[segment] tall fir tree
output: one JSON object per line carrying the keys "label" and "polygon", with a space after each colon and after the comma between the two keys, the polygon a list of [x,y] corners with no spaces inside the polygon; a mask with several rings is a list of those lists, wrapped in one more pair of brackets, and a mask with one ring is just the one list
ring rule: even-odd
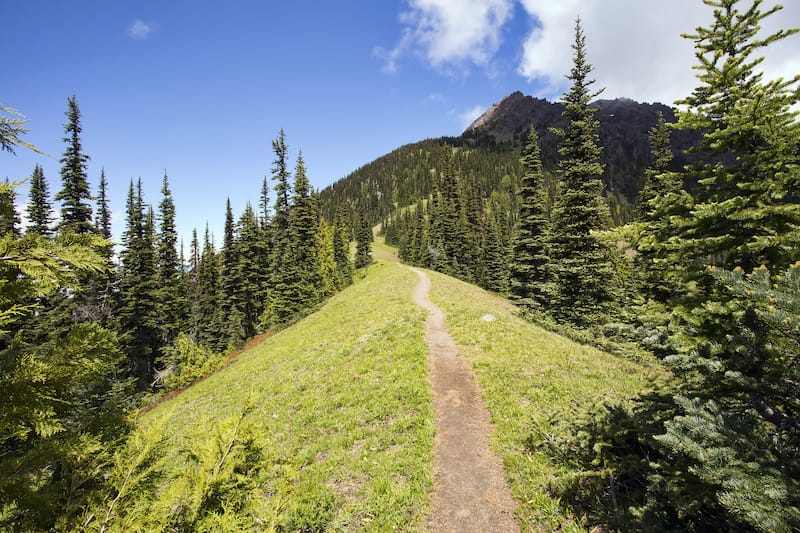
{"label": "tall fir tree", "polygon": [[26,229],[26,234],[36,234],[46,237],[52,236],[53,210],[49,195],[48,185],[41,166],[37,163],[31,176],[31,183],[29,195],[29,200],[26,209],[26,213],[28,221],[28,225]]}
{"label": "tall fir tree", "polygon": [[322,283],[320,274],[317,235],[320,217],[317,197],[310,188],[302,152],[297,157],[295,173],[294,190],[290,220],[290,228],[292,259],[294,263],[295,279],[293,283],[293,293],[290,298],[298,312],[313,307],[317,302]]}
{"label": "tall fir tree", "polygon": [[155,374],[155,364],[161,345],[161,337],[159,331],[159,312],[153,304],[157,299],[156,293],[158,288],[152,222],[152,210],[145,211],[140,178],[135,188],[131,180],[126,206],[127,216],[126,230],[123,236],[123,249],[120,255],[121,263],[120,300],[118,315],[120,332],[130,359],[131,371],[141,389],[148,388]]}
{"label": "tall fir tree", "polygon": [[234,245],[237,259],[236,268],[236,281],[234,305],[240,316],[240,337],[232,336],[233,344],[238,344],[255,335],[258,331],[258,319],[264,309],[266,298],[266,277],[268,273],[266,269],[268,253],[265,243],[260,233],[259,222],[252,206],[248,203],[237,224],[237,235]]}
{"label": "tall fir tree", "polygon": [[207,224],[205,231],[203,249],[198,265],[198,285],[197,292],[198,306],[197,321],[194,328],[197,332],[197,339],[198,343],[214,351],[223,351],[227,346],[223,325],[220,321],[222,317],[219,311],[219,296],[220,292],[219,273],[219,261],[210,231]]}
{"label": "tall fir tree", "polygon": [[367,218],[366,214],[363,209],[360,209],[358,215],[358,225],[356,231],[356,245],[355,268],[360,268],[368,266],[372,263],[372,246],[373,238],[372,229]]}
{"label": "tall fir tree", "polygon": [[292,241],[290,225],[291,206],[290,202],[291,188],[289,181],[290,175],[288,164],[288,148],[286,144],[284,132],[281,128],[277,138],[272,143],[275,159],[273,160],[272,175],[275,185],[276,196],[271,227],[271,243],[270,274],[267,293],[268,299],[261,321],[265,327],[286,323],[295,313],[286,297],[291,291],[291,286],[295,277],[294,268],[296,264],[292,259]]}
{"label": "tall fir tree", "polygon": [[164,346],[171,345],[180,331],[185,330],[187,322],[186,310],[188,303],[186,296],[186,289],[183,284],[183,266],[176,249],[178,237],[175,221],[175,206],[166,171],[162,181],[162,197],[158,207],[159,232],[156,241],[157,254],[156,258],[157,270],[157,277],[156,304],[158,310],[161,339]]}
{"label": "tall fir tree", "polygon": [[111,219],[111,211],[107,194],[107,190],[108,184],[104,168],[101,168],[100,179],[98,190],[96,218],[95,225],[95,231],[106,240],[110,240],[112,236]]}
{"label": "tall fir tree", "polygon": [[54,198],[62,203],[59,232],[70,232],[80,234],[93,232],[92,218],[91,195],[87,175],[87,168],[89,156],[83,153],[80,136],[82,129],[80,122],[80,111],[74,94],[68,100],[68,108],[65,114],[68,120],[65,126],[65,136],[63,140],[68,145],[61,160],[62,165],[61,170],[62,188]]}
{"label": "tall fir tree", "polygon": [[21,237],[20,226],[20,219],[16,209],[16,192],[7,180],[0,185],[0,237],[9,234],[16,238]]}
{"label": "tall fir tree", "polygon": [[600,158],[598,123],[595,117],[596,109],[589,106],[591,100],[600,93],[590,90],[594,80],[588,78],[593,68],[587,61],[585,36],[579,19],[576,19],[573,64],[569,78],[572,82],[571,89],[561,98],[565,109],[562,116],[569,122],[559,148],[560,159],[558,169],[563,183],[553,211],[549,269],[554,275],[558,290],[549,310],[558,317],[580,325],[591,324],[600,320],[613,298],[612,282],[613,270],[606,247],[591,231],[606,228],[610,222],[609,208],[601,196],[603,186],[601,176],[603,168]]}
{"label": "tall fir tree", "polygon": [[535,128],[531,125],[527,144],[521,156],[522,176],[520,180],[520,200],[519,219],[513,239],[510,281],[510,298],[526,310],[538,309],[542,310],[548,306],[552,293],[551,280],[548,269],[550,259],[548,251],[549,221],[546,204],[547,200],[538,138]]}
{"label": "tall fir tree", "polygon": [[229,197],[226,202],[222,249],[220,253],[221,257],[220,286],[221,290],[220,299],[220,305],[224,313],[228,313],[234,306],[234,295],[237,281],[236,274],[237,254],[234,246],[235,236],[235,228],[234,217],[230,199]]}
{"label": "tall fir tree", "polygon": [[351,240],[351,231],[348,222],[348,217],[345,206],[341,205],[336,214],[333,231],[334,233],[334,259],[343,285],[347,285],[352,282],[353,266],[351,258],[350,244]]}

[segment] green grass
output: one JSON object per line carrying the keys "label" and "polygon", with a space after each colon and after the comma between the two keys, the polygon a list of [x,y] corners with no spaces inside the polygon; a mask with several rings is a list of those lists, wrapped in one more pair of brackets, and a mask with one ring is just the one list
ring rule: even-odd
{"label": "green grass", "polygon": [[[555,476],[567,474],[566,468],[543,453],[527,449],[524,442],[531,437],[559,432],[552,419],[570,419],[581,407],[609,399],[629,398],[645,388],[649,378],[658,374],[657,368],[626,361],[551,333],[519,318],[511,304],[476,287],[431,271],[432,285],[431,298],[445,313],[448,327],[465,357],[470,361],[495,426],[492,446],[503,460],[518,505],[517,514],[524,531],[581,531],[585,528],[560,502],[548,493],[548,484]],[[497,319],[492,322],[480,321],[488,313]]]}
{"label": "green grass", "polygon": [[[113,498],[125,487],[112,512],[111,531],[193,530],[197,531],[296,530],[419,530],[432,505],[434,424],[423,330],[425,313],[410,300],[417,275],[392,262],[394,250],[379,241],[374,246],[377,263],[357,273],[355,284],[329,300],[321,310],[240,355],[234,363],[144,415],[127,448],[119,451],[106,500],[92,509],[96,517],[88,529],[98,530]],[[433,272],[431,298],[445,312],[449,329],[474,370],[496,428],[491,444],[504,462],[518,506],[517,515],[525,531],[583,530],[585,525],[547,490],[553,479],[570,473],[567,467],[543,453],[526,448],[526,440],[561,431],[551,420],[569,419],[585,405],[632,396],[643,389],[656,370],[575,343],[518,318],[511,304],[478,288]],[[491,323],[479,320],[488,313],[497,319]]]}
{"label": "green grass", "polygon": [[[417,277],[410,270],[391,263],[380,262],[369,267],[368,276],[358,275],[354,285],[335,296],[319,311],[239,356],[235,363],[146,414],[141,428],[160,427],[167,433],[161,449],[166,450],[153,477],[163,480],[148,493],[142,491],[121,504],[123,510],[150,505],[149,515],[161,508],[147,502],[163,498],[167,514],[176,510],[189,497],[170,495],[187,463],[187,455],[200,456],[189,463],[207,462],[213,471],[216,460],[203,461],[203,452],[225,461],[225,443],[250,441],[246,450],[241,452],[260,464],[239,466],[248,478],[239,484],[240,497],[222,496],[228,508],[220,513],[240,513],[232,518],[230,528],[257,528],[375,530],[417,529],[430,507],[432,481],[433,416],[427,374],[427,351],[423,337],[424,312],[411,302],[411,293]],[[235,433],[235,420],[246,411],[239,435]],[[206,521],[204,527],[223,528],[221,518],[219,522]]]}

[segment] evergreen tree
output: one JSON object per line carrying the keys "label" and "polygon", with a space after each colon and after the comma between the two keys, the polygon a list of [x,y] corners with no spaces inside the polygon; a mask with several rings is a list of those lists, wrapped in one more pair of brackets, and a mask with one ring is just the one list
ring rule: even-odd
{"label": "evergreen tree", "polygon": [[298,310],[311,307],[318,301],[319,292],[322,286],[320,274],[317,234],[319,227],[319,214],[318,199],[316,195],[312,193],[307,176],[302,153],[299,153],[296,164],[293,201],[290,222],[292,260],[295,264],[296,278],[293,285],[295,293],[290,299],[295,301]]}
{"label": "evergreen tree", "polygon": [[612,267],[606,247],[591,231],[605,228],[610,223],[610,213],[601,195],[603,186],[600,177],[603,170],[600,158],[598,123],[594,115],[596,110],[589,105],[592,98],[600,94],[589,89],[594,82],[588,77],[592,69],[586,58],[585,36],[578,18],[575,29],[573,67],[569,76],[572,86],[562,99],[565,109],[563,115],[569,124],[563,136],[559,150],[560,157],[559,166],[562,182],[561,191],[554,208],[550,244],[550,270],[555,274],[557,296],[549,309],[557,316],[577,324],[588,324],[598,321],[612,299]]}
{"label": "evergreen tree", "polygon": [[667,172],[673,157],[670,142],[670,125],[665,121],[663,114],[659,111],[657,124],[651,129],[648,136],[651,155],[651,163],[645,171],[645,183],[641,192],[637,212],[639,220],[653,220],[653,202],[664,197],[668,194],[675,192],[679,189],[680,183],[679,179],[674,179],[674,175]]}
{"label": "evergreen tree", "polygon": [[292,239],[290,229],[291,206],[289,201],[291,190],[289,182],[288,160],[288,151],[283,130],[280,130],[278,137],[272,143],[275,156],[272,169],[273,179],[275,183],[276,198],[271,228],[272,251],[270,265],[270,276],[268,286],[268,301],[261,321],[266,327],[284,323],[294,315],[295,311],[286,299],[287,295],[293,292],[291,287],[296,274],[294,269],[296,264],[292,259]]}
{"label": "evergreen tree", "polygon": [[360,268],[365,267],[372,263],[372,246],[373,236],[371,228],[364,212],[360,209],[358,217],[358,224],[356,232],[356,247],[355,268]]}
{"label": "evergreen tree", "polygon": [[[19,238],[8,232],[0,238],[4,256],[0,265],[0,388],[3,392],[0,413],[0,518],[0,529],[10,531],[43,531],[67,529],[87,505],[93,490],[103,483],[104,468],[128,427],[125,410],[131,395],[124,380],[120,379],[122,356],[115,335],[94,324],[74,324],[65,335],[53,335],[41,344],[27,343],[25,330],[32,315],[44,311],[39,305],[53,291],[77,286],[86,278],[103,270],[106,262],[96,251],[101,239],[90,235],[67,235],[49,239],[35,233]],[[6,184],[0,184],[0,193],[5,193]]]}
{"label": "evergreen tree", "polygon": [[800,389],[791,360],[796,357],[796,346],[789,348],[784,335],[770,326],[758,301],[732,290],[732,286],[713,276],[721,268],[753,273],[763,265],[781,273],[797,261],[800,248],[800,202],[796,196],[800,186],[800,125],[792,108],[800,101],[799,78],[764,81],[757,67],[764,59],[754,57],[761,49],[798,31],[782,31],[760,38],[758,34],[764,19],[782,9],[778,6],[762,11],[761,1],[705,0],[714,10],[714,23],[687,37],[695,42],[700,84],[681,104],[687,107],[679,113],[678,127],[703,131],[703,138],[696,150],[720,158],[716,161],[702,160],[686,169],[698,187],[677,197],[685,202],[683,216],[672,217],[676,234],[656,252],[684,267],[685,292],[681,294],[673,316],[675,354],[666,360],[681,382],[676,400],[683,413],[666,423],[666,433],[658,438],[671,450],[686,457],[707,492],[694,495],[706,507],[721,506],[738,522],[763,530],[786,530],[800,528],[800,471],[796,455],[800,445]]}
{"label": "evergreen tree", "polygon": [[335,258],[334,235],[333,230],[324,218],[320,218],[316,247],[318,255],[317,260],[319,267],[319,274],[321,281],[321,298],[326,298],[332,295],[342,287],[343,283]]}
{"label": "evergreen tree", "polygon": [[351,232],[347,222],[348,218],[344,204],[342,204],[336,214],[333,231],[334,233],[334,259],[336,263],[338,274],[342,281],[343,286],[352,283],[353,264],[351,258],[350,244],[351,240]]}
{"label": "evergreen tree", "polygon": [[502,230],[493,218],[486,230],[485,241],[483,248],[483,257],[481,262],[484,270],[482,278],[483,279],[482,286],[489,290],[503,294],[509,290],[509,273],[508,250],[504,244],[503,239],[501,234]]}
{"label": "evergreen tree", "polygon": [[225,349],[227,344],[224,338],[223,326],[220,321],[222,317],[219,311],[219,296],[220,292],[219,273],[219,261],[209,229],[207,224],[205,232],[202,254],[198,266],[198,308],[196,329],[199,344],[214,351],[221,351]]}
{"label": "evergreen tree", "polygon": [[235,230],[234,217],[229,197],[226,201],[225,220],[223,234],[223,245],[220,253],[221,259],[220,284],[221,291],[220,296],[220,307],[224,316],[228,314],[235,306],[234,297],[237,281],[236,276],[237,254],[234,246],[235,236]]}
{"label": "evergreen tree", "polygon": [[548,270],[549,257],[548,252],[548,231],[549,221],[546,206],[546,196],[538,138],[535,128],[530,127],[528,142],[522,154],[521,161],[523,173],[520,182],[520,206],[519,219],[513,240],[513,249],[510,278],[510,298],[525,309],[543,309],[547,307],[552,290]]}
{"label": "evergreen tree", "polygon": [[61,160],[62,165],[61,174],[63,189],[57,193],[55,199],[62,202],[61,215],[59,226],[59,232],[71,232],[80,234],[93,232],[92,219],[91,197],[87,175],[87,167],[89,156],[82,152],[80,134],[82,130],[80,123],[80,111],[74,95],[68,99],[68,109],[65,113],[69,122],[65,126],[65,136],[63,140],[68,145]]}
{"label": "evergreen tree", "polygon": [[148,387],[155,373],[154,365],[161,343],[159,331],[159,313],[154,303],[157,299],[157,277],[151,212],[146,213],[141,190],[141,179],[135,188],[131,181],[127,201],[127,224],[123,239],[124,247],[120,255],[122,264],[121,268],[119,326],[130,359],[132,374],[137,378],[139,388]]}
{"label": "evergreen tree", "polygon": [[163,346],[171,345],[180,331],[184,329],[186,321],[186,308],[188,303],[183,285],[182,262],[178,257],[176,249],[178,238],[175,222],[175,205],[169,185],[167,173],[164,172],[161,192],[162,198],[159,204],[159,232],[156,245],[157,249],[157,279],[156,304],[158,311],[161,339]]}
{"label": "evergreen tree", "polygon": [[95,231],[106,240],[110,240],[112,236],[111,225],[111,212],[107,195],[107,181],[104,168],[101,169],[97,201],[97,218]]}
{"label": "evergreen tree", "polygon": [[49,194],[47,182],[42,169],[37,163],[31,176],[31,184],[29,196],[29,201],[26,209],[26,213],[28,220],[28,226],[26,229],[26,234],[37,234],[46,237],[52,236],[51,225],[53,221],[53,210],[49,198]]}
{"label": "evergreen tree", "polygon": [[21,237],[19,226],[20,221],[15,204],[16,193],[7,180],[0,186],[0,236],[9,234],[15,237]]}
{"label": "evergreen tree", "polygon": [[248,203],[237,224],[237,237],[234,244],[236,261],[236,281],[234,307],[240,315],[240,336],[232,335],[233,344],[238,344],[255,335],[258,330],[258,318],[263,311],[266,300],[266,278],[268,273],[264,267],[268,254],[265,243],[260,234],[259,224],[252,206]]}
{"label": "evergreen tree", "polygon": [[269,198],[269,189],[268,178],[264,176],[261,189],[259,205],[260,215],[259,223],[261,228],[266,228],[269,224],[269,211],[270,207]]}

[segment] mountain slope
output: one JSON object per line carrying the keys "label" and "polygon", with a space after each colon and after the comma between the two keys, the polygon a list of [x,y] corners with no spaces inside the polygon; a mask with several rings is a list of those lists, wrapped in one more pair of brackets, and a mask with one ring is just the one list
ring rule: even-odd
{"label": "mountain slope", "polygon": [[[336,205],[346,205],[365,210],[374,224],[390,214],[395,208],[410,205],[429,194],[434,176],[443,163],[443,146],[460,148],[455,158],[463,180],[484,199],[502,187],[507,175],[513,190],[518,174],[521,145],[531,124],[535,127],[540,140],[543,166],[547,172],[553,173],[557,170],[559,137],[551,130],[567,126],[561,116],[563,105],[514,92],[497,102],[467,128],[461,136],[427,140],[403,146],[367,164],[321,191],[321,198],[326,214],[331,217]],[[648,133],[656,123],[659,111],[669,123],[675,121],[674,110],[660,103],[638,103],[628,99],[597,100],[600,142],[603,149],[601,158],[605,168],[602,178],[608,195],[623,204],[634,204],[643,185],[644,171],[650,161]],[[671,143],[675,158],[670,166],[672,170],[680,170],[691,159],[682,152],[697,142],[698,134],[688,131],[673,131]]]}

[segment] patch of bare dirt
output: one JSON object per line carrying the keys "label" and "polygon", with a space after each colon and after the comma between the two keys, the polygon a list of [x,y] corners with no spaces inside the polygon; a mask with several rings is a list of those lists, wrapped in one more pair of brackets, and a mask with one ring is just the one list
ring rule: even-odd
{"label": "patch of bare dirt", "polygon": [[435,481],[433,511],[427,519],[426,527],[435,532],[516,532],[520,529],[513,513],[515,506],[501,462],[489,447],[492,425],[470,366],[460,355],[454,340],[446,328],[444,313],[428,298],[431,283],[429,276],[417,269],[413,269],[420,278],[413,294],[414,303],[429,311],[425,329],[426,341],[429,348],[433,401],[436,417],[435,458]]}

